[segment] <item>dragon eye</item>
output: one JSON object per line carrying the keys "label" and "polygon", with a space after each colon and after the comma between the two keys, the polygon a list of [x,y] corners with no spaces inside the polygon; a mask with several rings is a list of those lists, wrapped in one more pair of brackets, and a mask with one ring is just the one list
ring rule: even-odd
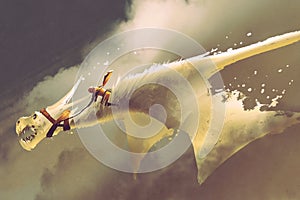
{"label": "dragon eye", "polygon": [[37,118],[37,114],[33,114],[33,119],[36,119]]}

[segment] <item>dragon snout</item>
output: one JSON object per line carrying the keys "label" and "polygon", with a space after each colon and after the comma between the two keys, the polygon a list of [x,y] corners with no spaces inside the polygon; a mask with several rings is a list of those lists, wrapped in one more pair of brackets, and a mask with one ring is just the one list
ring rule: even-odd
{"label": "dragon snout", "polygon": [[17,135],[20,135],[23,130],[25,127],[23,127],[24,122],[23,124],[22,119],[23,118],[19,118],[16,122],[15,130],[16,130]]}

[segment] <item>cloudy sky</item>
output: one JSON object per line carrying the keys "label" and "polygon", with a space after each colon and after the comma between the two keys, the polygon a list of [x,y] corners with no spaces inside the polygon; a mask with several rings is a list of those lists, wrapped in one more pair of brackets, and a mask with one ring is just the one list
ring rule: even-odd
{"label": "cloudy sky", "polygon": [[[249,145],[227,161],[212,174],[202,186],[197,185],[197,172],[193,152],[191,148],[178,160],[170,166],[160,171],[141,175],[135,182],[130,174],[121,173],[106,167],[94,159],[85,149],[76,134],[62,134],[52,139],[45,140],[32,152],[25,152],[18,143],[14,128],[16,119],[52,103],[61,97],[73,84],[79,64],[96,44],[115,33],[139,27],[157,27],[177,30],[193,38],[208,50],[217,47],[223,51],[231,47],[241,46],[283,33],[300,29],[300,2],[293,0],[282,1],[278,0],[216,0],[212,1],[200,0],[138,0],[126,1],[104,0],[43,1],[33,0],[24,1],[12,0],[1,0],[0,15],[0,64],[1,68],[0,81],[0,178],[0,199],[35,199],[39,200],[52,199],[213,199],[300,199],[300,178],[298,178],[300,145],[299,125],[286,129],[283,134],[265,137]],[[272,52],[254,57],[234,64],[222,72],[225,85],[230,83],[238,76],[240,80],[250,78],[247,84],[255,88],[264,81],[270,90],[264,96],[254,92],[249,96],[267,102],[266,96],[271,94],[273,87],[277,90],[288,90],[276,109],[300,111],[299,90],[300,61],[299,56],[300,44],[296,44]],[[282,73],[276,72],[287,65],[291,66]],[[251,78],[254,70],[259,70],[258,76]],[[289,80],[294,80],[293,85],[287,88]],[[236,82],[230,86],[234,89],[240,83]],[[249,32],[253,33],[251,37],[245,36]]]}

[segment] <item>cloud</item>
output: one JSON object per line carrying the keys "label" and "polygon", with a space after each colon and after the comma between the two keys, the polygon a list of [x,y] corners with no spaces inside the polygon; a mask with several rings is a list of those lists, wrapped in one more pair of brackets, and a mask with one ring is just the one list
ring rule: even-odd
{"label": "cloud", "polygon": [[[230,3],[226,0],[219,0],[216,2],[201,0],[192,0],[188,1],[180,0],[135,0],[128,8],[127,13],[129,20],[119,24],[116,28],[117,32],[139,28],[148,27],[154,27],[172,29],[179,31],[197,40],[202,45],[205,47],[216,47],[217,43],[216,42],[222,39],[224,44],[225,34],[238,35],[244,37],[246,33],[244,30],[246,29],[250,30],[255,27],[251,24],[245,24],[244,22],[260,16],[266,17],[266,13],[259,13],[255,16],[253,16],[253,12],[258,10],[257,2],[253,1],[243,2],[236,0],[230,1]],[[233,40],[228,38],[226,42]],[[244,10],[242,14],[240,10]],[[247,7],[247,10],[243,9]]]}
{"label": "cloud", "polygon": [[46,168],[43,173],[40,180],[41,186],[41,190],[36,196],[36,200],[43,199],[41,200],[54,199],[83,199],[83,194],[87,196],[90,191],[92,196],[95,191],[102,189],[101,188],[105,182],[108,175],[109,176],[112,171],[106,167],[102,165],[96,160],[91,157],[87,151],[83,148],[74,148],[72,149],[66,149],[60,153],[57,160],[53,168],[54,169]]}
{"label": "cloud", "polygon": [[[137,180],[134,180],[132,174],[129,174],[115,171],[100,164],[89,155],[84,149],[76,148],[62,151],[53,169],[45,169],[41,178],[42,189],[37,195],[35,200],[62,199],[79,199],[122,199],[172,199],[176,200],[183,199],[187,196],[192,197],[189,199],[198,199],[197,196],[198,187],[196,177],[197,171],[192,146],[186,154],[179,159],[173,165],[161,170],[151,173],[138,175]],[[178,184],[176,180],[186,183],[184,184]],[[187,167],[190,170],[186,171]]]}
{"label": "cloud", "polygon": [[[192,29],[196,29],[194,25],[200,26],[204,22],[205,8],[202,3],[194,1],[190,3],[187,3],[183,0],[167,0],[163,1],[159,0],[150,1],[150,0],[144,1],[133,1],[127,13],[128,13],[129,21],[121,24],[119,29],[131,29],[141,27],[156,27],[171,28],[177,30],[181,30],[191,31]],[[199,19],[199,21],[195,22],[190,19],[195,18]]]}
{"label": "cloud", "polygon": [[79,66],[71,66],[73,67],[65,68],[61,68],[58,73],[54,76],[49,76],[45,77],[43,81],[39,82],[26,96],[25,99],[25,103],[26,101],[28,105],[25,112],[30,113],[34,110],[36,110],[52,104],[65,95],[70,89],[74,84],[76,80],[76,76],[79,68]]}

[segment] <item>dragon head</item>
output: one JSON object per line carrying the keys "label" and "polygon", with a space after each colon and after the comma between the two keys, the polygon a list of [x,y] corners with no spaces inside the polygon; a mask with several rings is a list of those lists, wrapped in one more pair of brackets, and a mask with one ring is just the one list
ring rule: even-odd
{"label": "dragon head", "polygon": [[[41,142],[43,139],[47,137],[47,133],[53,124],[39,111],[35,111],[32,115],[28,116],[21,117],[17,120],[16,125],[16,132],[18,136],[20,145],[26,150],[30,151],[35,148],[37,144]],[[80,82],[82,79],[80,78],[73,87],[64,97],[54,104],[46,108],[47,112],[55,119],[56,119],[67,109],[73,106],[75,103],[69,103],[78,87]],[[55,131],[53,135],[57,135],[57,134],[64,129],[62,127],[58,127]]]}
{"label": "dragon head", "polygon": [[17,132],[19,138],[19,142],[24,149],[29,151],[35,148],[36,145],[43,140],[46,136],[47,132],[51,126],[51,122],[46,119],[40,112],[36,111],[30,116],[27,116],[19,118],[16,123],[16,134]]}

